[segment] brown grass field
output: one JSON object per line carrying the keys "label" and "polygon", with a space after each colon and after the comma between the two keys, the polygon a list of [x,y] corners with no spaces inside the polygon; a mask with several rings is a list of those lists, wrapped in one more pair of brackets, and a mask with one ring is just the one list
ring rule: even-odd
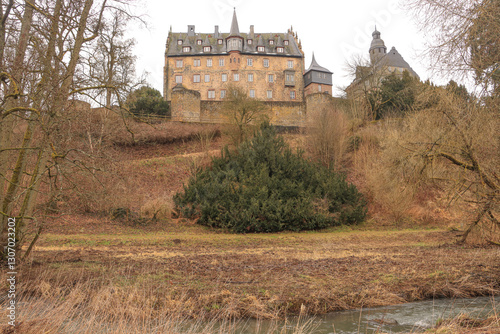
{"label": "brown grass field", "polygon": [[[18,268],[18,292],[21,299],[18,322],[20,333],[95,333],[103,330],[105,324],[113,324],[111,333],[175,333],[187,328],[189,333],[231,333],[229,326],[223,330],[211,323],[185,325],[186,319],[239,319],[243,318],[276,319],[299,314],[324,314],[332,311],[396,304],[432,298],[485,296],[498,295],[500,291],[500,248],[490,245],[456,244],[456,233],[449,229],[447,223],[387,223],[370,217],[362,226],[334,228],[316,232],[236,235],[199,226],[192,221],[170,218],[171,199],[196,168],[208,164],[209,156],[216,154],[227,141],[218,135],[205,142],[193,134],[201,131],[197,128],[184,131],[181,140],[162,139],[160,144],[151,144],[145,138],[142,144],[126,144],[124,139],[107,150],[112,159],[113,182],[117,185],[103,200],[100,196],[92,201],[101,201],[99,208],[91,212],[92,205],[70,202],[76,208],[68,214],[60,214],[46,220],[43,232],[29,259]],[[112,210],[125,206],[135,215],[119,219],[112,219]],[[440,333],[470,333],[456,324],[446,323]],[[483,325],[484,333],[498,333],[498,318]],[[297,146],[301,135],[287,135],[287,139]],[[0,280],[5,281],[7,275],[3,271]],[[294,333],[307,332],[306,326]],[[8,334],[8,327],[0,327]],[[157,220],[151,220],[155,212]]]}

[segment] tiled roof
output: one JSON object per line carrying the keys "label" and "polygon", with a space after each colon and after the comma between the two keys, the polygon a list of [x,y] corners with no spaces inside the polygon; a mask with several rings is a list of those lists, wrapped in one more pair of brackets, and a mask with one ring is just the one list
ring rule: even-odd
{"label": "tiled roof", "polygon": [[419,77],[417,74],[398,52],[395,47],[392,47],[392,49],[378,61],[376,65],[387,66],[398,67],[406,69],[415,77]]}
{"label": "tiled roof", "polygon": [[[231,35],[228,33],[219,33],[219,38],[215,37],[214,33],[195,33],[194,36],[188,36],[188,33],[179,33],[175,32],[170,35],[168,49],[166,55],[168,56],[212,54],[223,54],[227,53],[225,39]],[[293,36],[287,33],[255,33],[252,39],[250,33],[238,33],[244,40],[242,53],[249,54],[257,54],[280,55],[299,57],[303,57],[302,53]],[[278,53],[276,49],[281,38],[281,43],[288,39],[288,45],[281,45],[284,49],[284,53]],[[203,46],[211,45],[211,52],[203,52]],[[257,46],[264,46],[264,52],[257,52]],[[190,52],[183,52],[184,46],[190,46]],[[195,42],[200,39],[204,41],[203,45],[199,45]],[[249,46],[246,40],[253,39],[253,43]],[[274,44],[270,45],[268,40],[274,40]],[[223,39],[222,44],[218,44],[218,39]],[[183,41],[181,45],[178,44],[178,39]],[[254,40],[258,37],[258,42]]]}
{"label": "tiled roof", "polygon": [[313,52],[311,64],[309,68],[307,69],[305,73],[307,73],[310,71],[316,71],[333,74],[329,70],[319,65],[315,59],[314,53]]}

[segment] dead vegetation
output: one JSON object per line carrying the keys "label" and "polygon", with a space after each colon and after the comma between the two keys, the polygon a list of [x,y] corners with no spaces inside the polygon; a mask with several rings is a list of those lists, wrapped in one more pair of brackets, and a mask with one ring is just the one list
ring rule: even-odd
{"label": "dead vegetation", "polygon": [[497,262],[498,252],[496,248],[459,247],[452,244],[453,233],[440,230],[418,231],[333,231],[322,233],[290,233],[255,235],[237,235],[220,233],[189,223],[162,224],[139,229],[100,220],[69,228],[54,223],[39,241],[30,261],[19,268],[20,313],[19,320],[26,333],[45,331],[71,331],[72,326],[92,330],[112,324],[114,330],[142,330],[164,332],[176,332],[178,320],[187,326],[201,326],[201,319],[239,319],[249,317],[261,319],[276,319],[296,314],[322,314],[339,310],[396,304],[431,298],[485,296],[499,293],[500,269]]}

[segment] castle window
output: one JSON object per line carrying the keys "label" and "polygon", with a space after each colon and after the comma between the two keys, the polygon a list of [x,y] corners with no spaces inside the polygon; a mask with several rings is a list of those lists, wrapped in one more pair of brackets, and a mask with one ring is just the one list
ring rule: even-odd
{"label": "castle window", "polygon": [[320,85],[318,85],[318,92],[322,92],[322,86]]}
{"label": "castle window", "polygon": [[294,61],[292,60],[288,60],[287,63],[287,67],[289,68],[293,68],[294,66]]}
{"label": "castle window", "polygon": [[279,53],[283,53],[284,52],[284,48],[282,47],[277,47],[277,52]]}
{"label": "castle window", "polygon": [[210,82],[210,75],[209,74],[205,74],[204,79],[205,82]]}
{"label": "castle window", "polygon": [[222,45],[223,44],[223,40],[222,39],[218,39],[217,43],[219,44],[217,45]]}
{"label": "castle window", "polygon": [[220,58],[219,61],[219,66],[224,66],[225,61],[224,58]]}
{"label": "castle window", "polygon": [[263,66],[265,67],[269,67],[269,59],[263,59]]}
{"label": "castle window", "polygon": [[284,40],[284,45],[287,46],[289,45],[289,41],[288,40]]}
{"label": "castle window", "polygon": [[290,91],[290,99],[295,99],[296,97],[295,91]]}
{"label": "castle window", "polygon": [[224,72],[221,76],[221,81],[223,82],[227,82],[228,78],[228,75],[225,73]]}
{"label": "castle window", "polygon": [[233,81],[239,81],[239,73],[234,73],[233,76]]}
{"label": "castle window", "polygon": [[184,46],[182,49],[183,52],[185,53],[190,52],[191,48],[191,47],[188,46]]}
{"label": "castle window", "polygon": [[269,74],[268,77],[268,81],[269,83],[273,83],[274,81],[274,75],[273,74]]}
{"label": "castle window", "polygon": [[215,97],[215,90],[208,90],[208,98],[210,99],[214,99]]}
{"label": "castle window", "polygon": [[253,59],[251,58],[247,58],[247,66],[253,66]]}
{"label": "castle window", "polygon": [[249,75],[248,73],[248,82],[253,82],[254,80],[254,76],[251,72]]}
{"label": "castle window", "polygon": [[212,67],[212,60],[213,59],[209,58],[207,60],[207,65],[205,66],[209,67]]}
{"label": "castle window", "polygon": [[220,93],[220,98],[223,99],[226,97],[226,90],[221,90]]}
{"label": "castle window", "polygon": [[203,48],[203,52],[210,52],[211,51],[211,47],[209,46],[204,46]]}
{"label": "castle window", "polygon": [[253,41],[254,40],[250,39],[247,41],[248,45],[252,45]]}
{"label": "castle window", "polygon": [[250,98],[255,98],[255,90],[254,89],[250,89],[249,94]]}
{"label": "castle window", "polygon": [[264,52],[265,50],[264,46],[258,46],[257,49],[258,52]]}
{"label": "castle window", "polygon": [[193,75],[193,82],[195,83],[199,83],[201,80],[201,78],[200,74],[197,74]]}
{"label": "castle window", "polygon": [[176,75],[175,78],[175,82],[178,84],[182,84],[182,75]]}
{"label": "castle window", "polygon": [[286,82],[288,82],[293,83],[294,81],[294,74],[287,73],[286,76]]}
{"label": "castle window", "polygon": [[201,66],[201,60],[199,59],[194,59],[193,61],[193,65],[194,67],[198,67]]}
{"label": "castle window", "polygon": [[267,97],[268,99],[272,99],[273,96],[272,91],[273,90],[267,90]]}
{"label": "castle window", "polygon": [[180,40],[180,38],[177,42],[178,45],[182,45],[183,44],[183,40]]}
{"label": "castle window", "polygon": [[178,68],[182,68],[183,66],[183,60],[176,60],[176,67]]}
{"label": "castle window", "polygon": [[200,39],[197,40],[197,45],[202,45],[202,40]]}

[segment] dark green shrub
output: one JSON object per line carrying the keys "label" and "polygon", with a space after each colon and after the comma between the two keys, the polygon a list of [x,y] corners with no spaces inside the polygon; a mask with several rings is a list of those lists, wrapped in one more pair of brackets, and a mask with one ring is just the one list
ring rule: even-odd
{"label": "dark green shrub", "polygon": [[343,176],[335,174],[331,170],[305,160],[300,152],[295,155],[281,137],[276,135],[274,128],[264,125],[254,138],[241,144],[235,152],[231,152],[226,148],[220,158],[214,158],[211,167],[201,170],[189,180],[183,191],[175,195],[174,200],[178,214],[188,218],[197,218],[199,224],[215,227],[226,228],[238,233],[253,232],[273,232],[285,230],[297,231],[319,229],[335,225],[357,223],[364,219],[366,213],[364,199],[353,185],[348,184]]}

